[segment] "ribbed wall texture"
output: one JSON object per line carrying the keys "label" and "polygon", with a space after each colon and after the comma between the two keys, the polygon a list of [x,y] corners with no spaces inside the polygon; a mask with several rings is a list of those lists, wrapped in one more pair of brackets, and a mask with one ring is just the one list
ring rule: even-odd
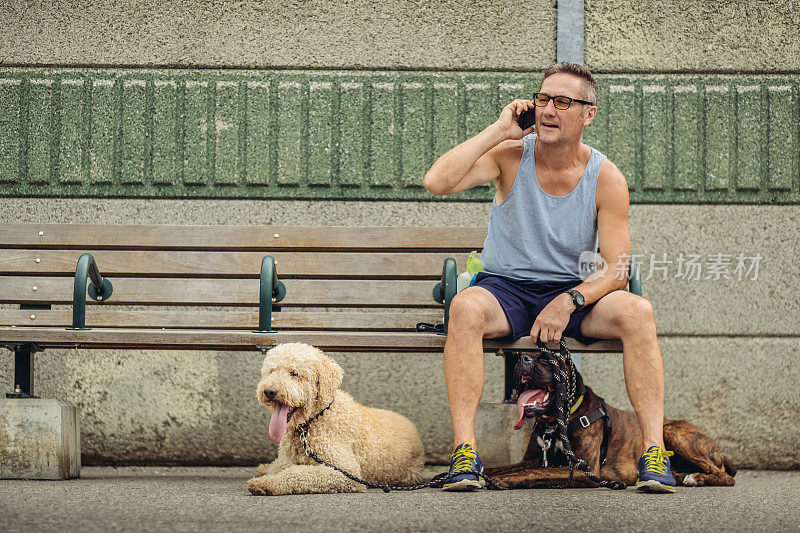
{"label": "ribbed wall texture", "polygon": [[[438,156],[489,125],[511,99],[529,96],[538,88],[540,74],[500,73],[304,71],[206,71],[4,69],[0,78],[0,194],[8,196],[254,198],[434,199],[421,185],[422,176]],[[800,75],[602,75],[598,119],[586,130],[585,141],[608,154],[627,176],[633,202],[764,203],[800,203],[798,97]],[[485,185],[450,199],[490,199],[491,187]]]}

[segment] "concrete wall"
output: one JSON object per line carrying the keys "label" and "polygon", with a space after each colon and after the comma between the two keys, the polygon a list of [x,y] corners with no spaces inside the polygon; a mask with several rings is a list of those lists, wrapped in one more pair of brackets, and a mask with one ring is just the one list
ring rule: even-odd
{"label": "concrete wall", "polygon": [[544,68],[555,60],[555,0],[470,2],[465,0],[428,2],[416,0],[373,2],[367,0],[263,2],[254,0],[162,2],[136,0],[129,2],[111,0],[88,2],[11,0],[0,9],[0,63],[8,65],[182,66],[284,67],[533,70]]}
{"label": "concrete wall", "polygon": [[[0,10],[0,61],[4,65],[279,67],[538,70],[554,62],[556,55],[556,1],[540,0],[529,2],[425,2],[409,0],[378,3],[361,0],[330,2],[321,0],[274,3],[245,0],[231,2],[222,0],[169,3],[142,1],[54,2],[10,0]],[[727,0],[711,3],[700,0],[602,0],[585,0],[585,62],[597,72],[800,72],[800,43],[796,37],[800,21],[800,4],[792,0]]]}
{"label": "concrete wall", "polygon": [[[666,415],[690,420],[716,437],[733,460],[742,466],[788,468],[800,467],[800,430],[792,421],[800,417],[796,390],[800,369],[794,362],[800,347],[800,308],[794,295],[800,292],[796,269],[796,235],[800,234],[800,213],[796,206],[661,206],[632,205],[630,220],[634,254],[643,254],[644,295],[654,303],[666,374]],[[36,356],[37,390],[40,395],[70,400],[81,406],[84,463],[109,462],[247,464],[273,457],[275,450],[266,433],[268,415],[253,397],[262,355],[246,353],[50,350]],[[488,205],[469,203],[437,204],[426,203],[193,201],[0,199],[0,221],[53,222],[321,225],[481,225],[488,221]],[[439,354],[331,354],[345,369],[344,388],[365,404],[398,410],[412,419],[421,429],[430,461],[444,462],[449,454],[451,430]],[[680,252],[701,254],[706,277],[707,254],[761,255],[757,280],[676,279],[677,264],[668,265],[667,279],[657,270],[648,281],[651,254],[676,261]],[[583,358],[586,382],[615,406],[628,407],[619,355],[592,355]],[[488,354],[484,402],[502,400],[502,365],[500,359]],[[0,383],[10,384],[13,374],[10,356],[0,359]]]}
{"label": "concrete wall", "polygon": [[800,72],[800,40],[797,35],[800,24],[800,4],[794,0],[755,1],[729,0],[710,2],[699,0],[585,0],[585,64],[595,72]]}

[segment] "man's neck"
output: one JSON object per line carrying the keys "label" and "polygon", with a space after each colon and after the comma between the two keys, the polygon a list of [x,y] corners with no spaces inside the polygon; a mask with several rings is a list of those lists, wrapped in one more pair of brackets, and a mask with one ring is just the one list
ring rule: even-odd
{"label": "man's neck", "polygon": [[542,142],[537,138],[537,145],[535,153],[537,167],[543,167],[548,170],[559,172],[581,165],[581,143],[580,138],[572,142],[568,142],[555,144],[546,144]]}

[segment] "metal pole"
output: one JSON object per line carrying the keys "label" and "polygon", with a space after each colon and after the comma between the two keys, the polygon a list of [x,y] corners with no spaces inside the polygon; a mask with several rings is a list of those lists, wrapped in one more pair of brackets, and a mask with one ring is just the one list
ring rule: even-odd
{"label": "metal pole", "polygon": [[584,57],[584,0],[558,0],[557,7],[557,62],[567,61],[583,65]]}
{"label": "metal pole", "polygon": [[[584,59],[584,0],[558,0],[557,7],[557,62],[566,61],[583,65]],[[582,371],[582,354],[572,354],[572,359],[578,371]]]}

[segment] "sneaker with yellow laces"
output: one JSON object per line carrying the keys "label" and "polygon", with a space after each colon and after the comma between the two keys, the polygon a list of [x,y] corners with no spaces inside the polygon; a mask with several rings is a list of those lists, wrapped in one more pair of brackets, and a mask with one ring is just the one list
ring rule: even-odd
{"label": "sneaker with yellow laces", "polygon": [[457,474],[442,485],[444,491],[470,491],[482,488],[485,484],[485,480],[483,476],[483,467],[481,459],[469,443],[463,443],[456,448],[451,457],[450,469],[448,474]]}
{"label": "sneaker with yellow laces", "polygon": [[668,458],[675,454],[671,451],[666,451],[657,446],[651,446],[642,456],[638,463],[638,477],[635,484],[636,489],[653,492],[662,492],[673,493],[676,491],[675,486],[675,480],[671,472],[670,462]]}

